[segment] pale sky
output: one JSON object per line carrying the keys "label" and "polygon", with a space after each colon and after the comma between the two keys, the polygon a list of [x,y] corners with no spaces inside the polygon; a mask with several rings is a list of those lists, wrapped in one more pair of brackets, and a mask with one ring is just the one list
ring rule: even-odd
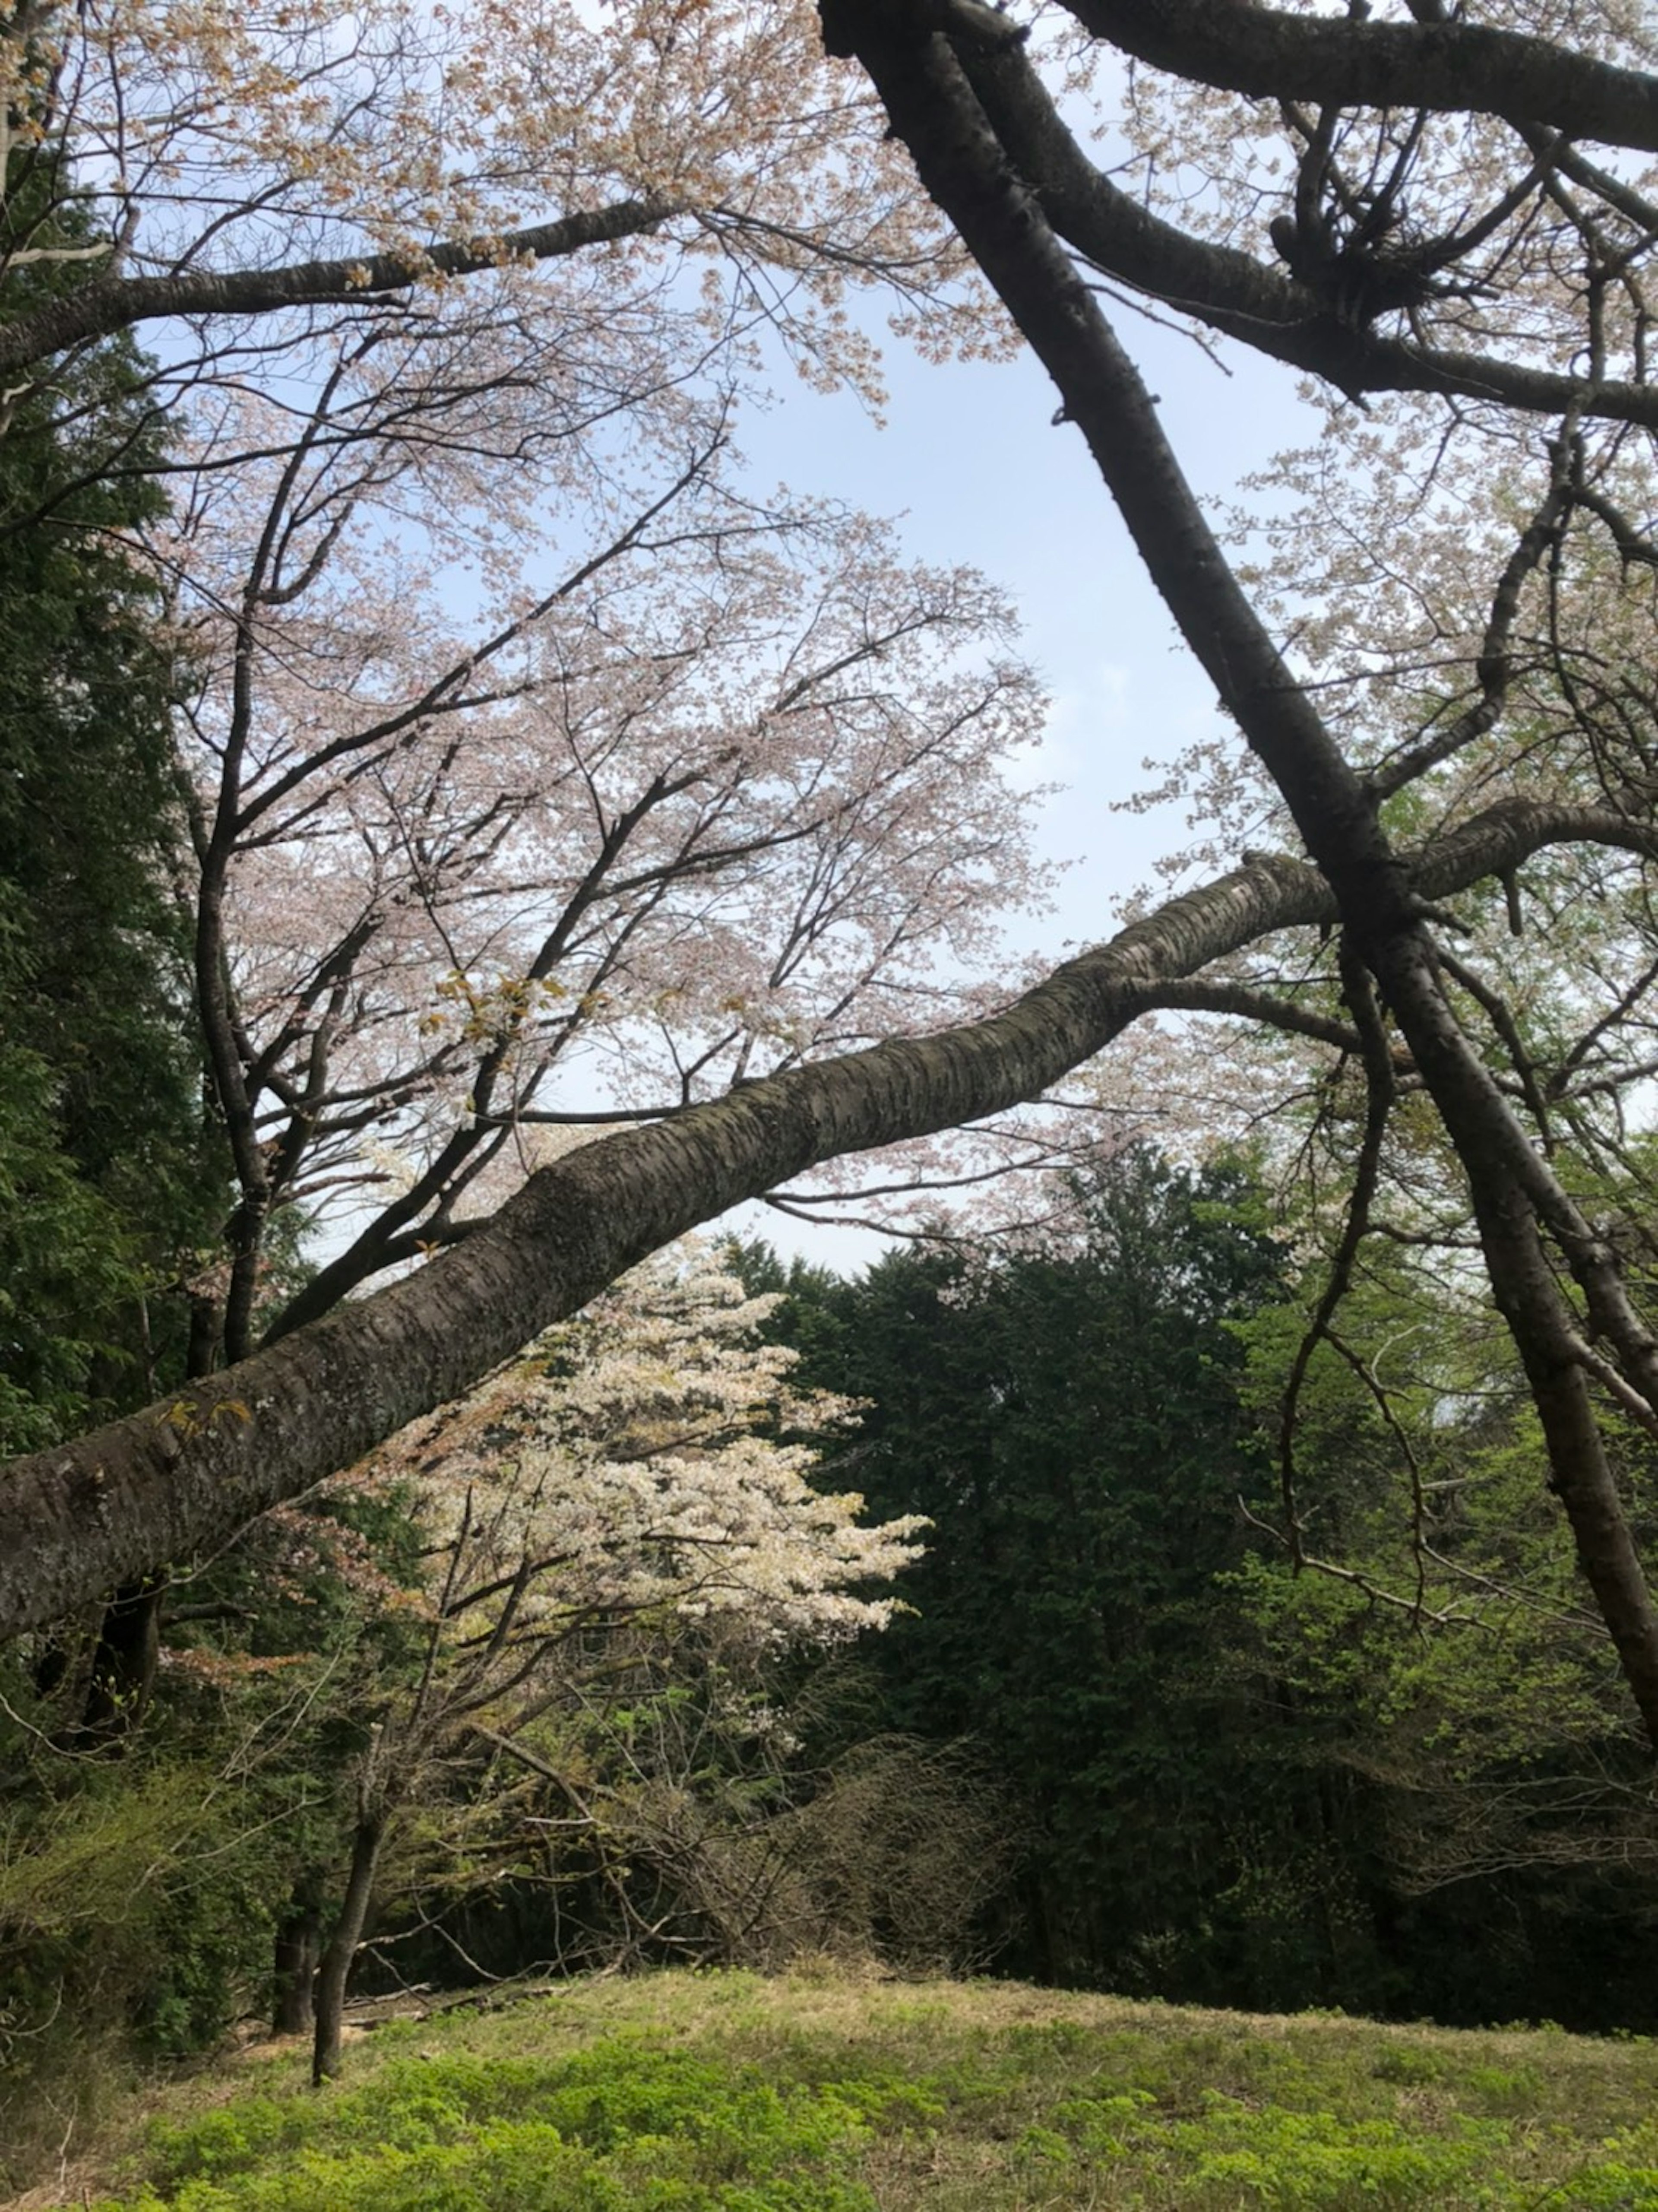
{"label": "pale sky", "polygon": [[[885,348],[890,402],[881,429],[853,399],[784,389],[768,416],[746,418],[738,434],[757,485],[834,497],[901,521],[901,544],[916,558],[973,564],[1012,595],[1024,622],[1023,647],[1054,699],[1048,734],[1031,780],[1066,787],[1046,807],[1040,842],[1046,857],[1070,862],[1054,914],[1017,923],[1012,942],[1058,960],[1115,927],[1113,902],[1150,878],[1153,861],[1185,842],[1181,809],[1134,816],[1111,808],[1149,781],[1141,762],[1169,759],[1216,726],[1212,690],[1173,632],[1074,426],[1052,424],[1057,395],[1029,356],[1007,363],[929,366],[894,342]],[[1161,416],[1198,493],[1224,499],[1280,448],[1310,438],[1314,417],[1297,402],[1291,374],[1242,348],[1225,348],[1226,374],[1191,343],[1116,309],[1116,325],[1161,401]],[[840,1269],[865,1265],[883,1247],[866,1232],[807,1230],[763,1207],[732,1217],[734,1225]]]}
{"label": "pale sky", "polygon": [[[929,366],[895,343],[885,349],[892,400],[882,430],[853,399],[785,392],[769,417],[745,419],[738,440],[760,483],[834,496],[901,522],[902,544],[918,558],[971,563],[1011,593],[1025,622],[1024,651],[1042,674],[1054,702],[1048,739],[1035,780],[1066,785],[1046,825],[1049,854],[1089,864],[1071,872],[1060,915],[1041,929],[1043,944],[1054,951],[1109,933],[1106,897],[1128,890],[1181,836],[1178,814],[1161,823],[1108,811],[1145,781],[1143,758],[1167,758],[1214,726],[1212,690],[1176,638],[1073,425],[1053,425],[1056,393],[1029,356],[1008,363]],[[1227,376],[1192,343],[1119,311],[1117,324],[1151,386],[1176,450],[1200,495],[1226,495],[1279,448],[1309,437],[1315,418],[1296,401],[1291,374],[1242,348],[1226,348]]]}

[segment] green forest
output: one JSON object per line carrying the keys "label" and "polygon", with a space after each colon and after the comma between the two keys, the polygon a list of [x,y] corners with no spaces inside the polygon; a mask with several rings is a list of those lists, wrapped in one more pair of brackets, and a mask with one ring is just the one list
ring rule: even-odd
{"label": "green forest", "polygon": [[[1646,284],[1658,237],[1658,38],[1638,9],[1173,0],[623,0],[537,9],[0,3],[0,2186],[131,2207],[859,2212],[876,2205],[1658,2205],[1650,2104],[1658,1898],[1658,403]],[[881,412],[912,375],[1026,398],[1100,501],[1081,650],[1142,569],[1205,699],[1175,710],[1135,661],[1132,738],[1026,654],[1011,592],[840,496],[765,485],[743,438]],[[1221,480],[1191,412],[1266,363],[1285,380],[1284,449]],[[1052,767],[1077,770],[1076,821],[1143,816],[1168,845],[1135,884],[1074,848]],[[960,472],[1011,498],[992,404]]]}

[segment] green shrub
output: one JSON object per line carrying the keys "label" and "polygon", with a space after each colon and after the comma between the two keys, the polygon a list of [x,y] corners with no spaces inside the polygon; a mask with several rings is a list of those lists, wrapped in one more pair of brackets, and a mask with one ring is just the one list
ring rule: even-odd
{"label": "green shrub", "polygon": [[1427,2084],[1440,2079],[1444,2070],[1442,2060],[1433,2052],[1406,2045],[1393,2045],[1382,2053],[1373,2070],[1377,2080],[1406,2086]]}
{"label": "green shrub", "polygon": [[1257,2111],[1217,2094],[1202,2121],[1176,2124],[1167,2130],[1171,2144],[1189,2154],[1194,2182],[1206,2189],[1223,2185],[1237,2192],[1235,2202],[1325,2212],[1349,2206],[1418,2208],[1455,2201],[1465,2185],[1501,2158],[1508,2132],[1495,2123],[1460,2121],[1452,2134],[1436,2136],[1387,2120],[1354,2120],[1321,2112],[1295,2112],[1272,2106]]}
{"label": "green shrub", "polygon": [[869,2136],[871,2118],[893,2100],[886,2087],[860,2084],[774,2085],[753,2068],[734,2068],[621,2038],[559,2059],[398,2058],[370,2086],[318,2100],[248,2099],[182,2124],[157,2124],[150,2130],[151,2186],[119,2212],[869,2212],[874,2200],[843,2169]]}
{"label": "green shrub", "polygon": [[357,2052],[351,2077],[319,2095],[256,2079],[234,2100],[178,2118],[202,2080],[179,2083],[126,2192],[99,2212],[1658,2212],[1658,2141],[1649,2051],[1566,2037],[1451,2035],[1343,2021],[1223,2020],[987,1984],[943,1991],[665,1973],[567,1991],[555,2001],[385,2030]]}

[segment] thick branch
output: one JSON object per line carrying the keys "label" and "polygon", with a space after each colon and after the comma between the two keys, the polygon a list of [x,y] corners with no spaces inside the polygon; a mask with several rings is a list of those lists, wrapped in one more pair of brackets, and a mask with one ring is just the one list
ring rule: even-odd
{"label": "thick branch", "polygon": [[489,1223],[422,1269],[164,1403],[58,1449],[15,1462],[0,1479],[0,1636],[53,1621],[136,1574],[228,1538],[259,1513],[337,1472],[421,1413],[460,1394],[547,1327],[576,1310],[626,1268],[686,1230],[829,1158],[959,1125],[1034,1097],[1110,1041],[1136,1014],[1140,988],[1155,975],[1189,973],[1266,931],[1316,919],[1325,896],[1309,870],[1260,861],[1181,898],[1065,966],[997,1017],[925,1039],[895,1042],[750,1085],[668,1122],[596,1142],[542,1171]]}
{"label": "thick branch", "polygon": [[1206,326],[1352,394],[1402,391],[1498,402],[1532,412],[1560,415],[1575,407],[1585,416],[1658,425],[1658,391],[1639,383],[1582,378],[1487,355],[1451,349],[1357,325],[1309,284],[1242,252],[1197,239],[1156,215],[1102,173],[1081,150],[1021,46],[1004,43],[993,50],[964,37],[957,50],[963,70],[1008,158],[1035,196],[1054,230],[1103,275],[1202,321]]}
{"label": "thick branch", "polygon": [[630,198],[494,239],[439,243],[417,254],[404,251],[314,261],[270,270],[187,270],[167,276],[110,277],[70,292],[0,328],[0,375],[14,374],[70,346],[145,322],[168,317],[248,316],[309,305],[341,304],[406,290],[425,275],[464,276],[513,264],[565,257],[586,247],[652,230],[678,210],[677,203],[659,198]]}
{"label": "thick branch", "polygon": [[[1330,922],[1335,899],[1310,868],[1278,858],[1257,861],[1182,896],[1061,968],[998,1016],[919,1041],[896,1042],[742,1087],[726,1099],[587,1146],[537,1174],[517,1198],[415,1275],[343,1309],[179,1398],[0,1471],[0,1638],[46,1624],[98,1599],[109,1587],[228,1538],[258,1515],[346,1467],[410,1421],[460,1394],[641,1258],[691,1227],[829,1158],[960,1125],[1034,1097],[1108,1044],[1169,982],[1277,930]],[[1623,819],[1507,802],[1419,859],[1413,880],[1442,897],[1562,838],[1631,828]]]}
{"label": "thick branch", "polygon": [[1477,112],[1552,126],[1568,134],[1639,150],[1658,151],[1658,79],[1572,52],[1547,40],[1461,21],[1404,24],[1285,13],[1229,0],[1065,0],[1072,13],[1097,36],[1143,61],[1186,78],[1257,97],[1337,106]]}
{"label": "thick branch", "polygon": [[1350,1025],[1282,995],[1230,981],[1171,980],[1148,988],[1141,996],[1145,1008],[1215,1014],[1278,1028],[1356,1054],[1362,1048],[1358,1033]]}

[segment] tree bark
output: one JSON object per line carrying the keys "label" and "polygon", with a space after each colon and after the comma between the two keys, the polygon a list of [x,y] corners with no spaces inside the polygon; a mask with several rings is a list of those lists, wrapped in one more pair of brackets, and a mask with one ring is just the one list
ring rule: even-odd
{"label": "tree bark", "polygon": [[[491,1221],[412,1275],[125,1419],[0,1469],[0,1640],[102,1603],[113,1588],[228,1538],[262,1512],[344,1469],[413,1419],[457,1396],[635,1263],[689,1229],[830,1158],[950,1127],[1036,1097],[1157,1003],[1157,988],[1274,930],[1336,920],[1336,899],[1312,868],[1277,857],[1260,860],[1175,899],[1054,972],[997,1015],[922,1039],[893,1042],[752,1085],[672,1121],[592,1143],[540,1172]],[[1432,899],[1514,867],[1558,838],[1658,851],[1658,833],[1610,811],[1505,801],[1408,860],[1408,882]]]}
{"label": "tree bark", "polygon": [[60,1448],[15,1462],[0,1482],[0,1636],[48,1623],[100,1598],[116,1582],[226,1538],[259,1513],[345,1467],[429,1407],[455,1396],[653,1249],[735,1204],[832,1157],[957,1125],[1033,1097],[1111,1040],[1139,1011],[1145,986],[1167,972],[1188,973],[1263,930],[1318,916],[1328,901],[1311,872],[1286,863],[1245,868],[1178,901],[1061,969],[997,1017],[921,1040],[894,1042],[750,1085],[681,1118],[588,1146],[541,1172],[484,1227],[410,1276],[137,1415]]}
{"label": "tree bark", "polygon": [[343,2005],[349,1973],[367,1924],[376,1871],[388,1823],[388,1809],[381,1803],[371,1802],[361,1814],[355,1832],[349,1871],[340,1912],[315,1978],[315,2013],[313,2067],[313,2087],[337,2076],[340,2069]]}
{"label": "tree bark", "polygon": [[312,2032],[316,2018],[315,1986],[321,1948],[321,1915],[314,1906],[299,1905],[276,1928],[273,1948],[272,2033],[290,2037]]}
{"label": "tree bark", "polygon": [[[1471,398],[1552,416],[1576,409],[1585,417],[1658,425],[1658,387],[1608,377],[1587,385],[1582,376],[1485,352],[1475,354],[1358,325],[1333,311],[1328,300],[1301,278],[1240,250],[1194,237],[1153,213],[1096,166],[1080,149],[1020,44],[963,38],[957,56],[1005,155],[1035,195],[1054,232],[1107,275],[1153,299],[1173,303],[1211,328],[1284,363],[1319,377],[1348,395],[1394,391]],[[1230,23],[1237,23],[1234,0],[1227,0]]]}
{"label": "tree bark", "polygon": [[1064,0],[1072,13],[1090,31],[1128,55],[1191,80],[1268,100],[1484,114],[1546,124],[1564,131],[1639,150],[1658,151],[1658,78],[1565,49],[1551,39],[1460,21],[1402,23],[1311,16],[1222,0]]}

